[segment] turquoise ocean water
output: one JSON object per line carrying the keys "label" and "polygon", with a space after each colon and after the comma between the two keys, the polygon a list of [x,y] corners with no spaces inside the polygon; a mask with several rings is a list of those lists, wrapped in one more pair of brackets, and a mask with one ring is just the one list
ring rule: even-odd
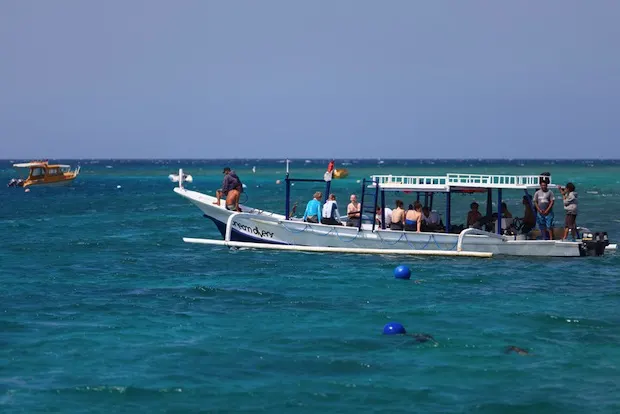
{"label": "turquoise ocean water", "polygon": [[[72,187],[20,189],[0,187],[0,413],[108,413],[117,412],[178,413],[212,412],[379,413],[619,413],[620,401],[620,252],[597,258],[514,258],[470,259],[340,255],[228,250],[223,248],[183,244],[181,237],[221,237],[212,223],[202,217],[200,211],[176,195],[167,176],[183,166],[195,179],[190,188],[213,194],[222,179],[221,168],[230,164],[247,184],[247,205],[282,211],[284,165],[276,160],[191,161],[81,161],[82,173]],[[350,178],[334,181],[333,190],[344,205],[349,193],[359,191],[357,180],[373,174],[443,174],[451,172],[535,174],[550,170],[556,183],[575,182],[580,199],[579,225],[609,232],[612,241],[620,241],[620,161],[406,161],[349,160]],[[430,333],[439,344],[417,343],[411,338],[380,335],[384,324],[398,320],[411,332]],[[322,177],[327,160],[297,160],[291,165],[293,177]],[[457,196],[452,223],[462,222],[472,196]],[[303,204],[318,187],[300,183],[294,188],[293,199]],[[395,280],[391,271],[400,263],[411,266],[414,274],[411,281]],[[521,215],[520,194],[504,194],[512,214]],[[2,185],[16,174],[8,161],[0,161]],[[527,356],[503,353],[509,344],[530,350]],[[563,219],[562,209],[556,208],[556,218]]]}

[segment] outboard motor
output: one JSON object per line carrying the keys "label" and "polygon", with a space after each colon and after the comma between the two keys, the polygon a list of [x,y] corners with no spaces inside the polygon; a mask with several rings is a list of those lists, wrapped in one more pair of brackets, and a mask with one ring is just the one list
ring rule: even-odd
{"label": "outboard motor", "polygon": [[600,256],[604,254],[605,248],[609,243],[607,232],[597,232],[593,233],[589,232],[584,232],[582,235],[582,239],[581,254],[584,256]]}
{"label": "outboard motor", "polygon": [[23,185],[24,180],[20,179],[17,179],[13,178],[8,182],[7,187],[22,187]]}

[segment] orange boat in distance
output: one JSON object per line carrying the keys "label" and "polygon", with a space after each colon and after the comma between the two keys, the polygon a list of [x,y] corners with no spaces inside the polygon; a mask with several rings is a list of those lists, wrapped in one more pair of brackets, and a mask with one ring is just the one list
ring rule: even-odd
{"label": "orange boat in distance", "polygon": [[49,164],[46,159],[41,161],[34,161],[26,163],[22,163],[14,164],[13,167],[18,168],[25,168],[29,169],[29,173],[27,179],[12,179],[7,186],[11,187],[29,187],[35,185],[62,185],[71,183],[78,175],[80,171],[79,165],[76,169],[71,170],[71,166],[58,164]]}
{"label": "orange boat in distance", "polygon": [[346,169],[334,169],[333,174],[333,178],[337,179],[346,178],[349,174],[348,170]]}
{"label": "orange boat in distance", "polygon": [[336,161],[332,160],[328,163],[328,167],[326,172],[324,176],[325,181],[328,181],[332,179],[337,179],[346,178],[349,174],[348,170],[343,168],[344,169],[335,169],[335,162]]}

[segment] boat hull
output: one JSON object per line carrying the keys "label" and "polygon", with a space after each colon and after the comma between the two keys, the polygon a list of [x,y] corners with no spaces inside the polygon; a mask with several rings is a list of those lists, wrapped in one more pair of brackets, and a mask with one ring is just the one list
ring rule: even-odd
{"label": "boat hull", "polygon": [[253,242],[289,245],[371,249],[383,249],[387,255],[390,250],[436,250],[453,251],[486,252],[496,255],[552,257],[569,257],[582,255],[581,243],[543,240],[519,240],[512,236],[500,236],[492,233],[482,232],[464,235],[459,246],[459,234],[444,233],[410,232],[363,228],[317,224],[313,224],[295,220],[285,220],[284,216],[242,206],[243,213],[234,212],[213,204],[214,197],[176,187],[175,192],[189,200],[199,208],[205,216],[213,221],[226,241]]}
{"label": "boat hull", "polygon": [[38,182],[24,183],[23,188],[30,187],[34,187],[32,186],[41,187],[43,186],[48,187],[58,187],[67,186],[71,185],[74,181],[76,179],[71,179],[67,180],[52,182]]}
{"label": "boat hull", "polygon": [[22,187],[41,186],[49,186],[47,187],[56,186],[64,186],[72,184],[77,177],[77,174],[75,175],[72,174],[71,176],[57,177],[51,177],[43,179],[37,180],[25,180]]}

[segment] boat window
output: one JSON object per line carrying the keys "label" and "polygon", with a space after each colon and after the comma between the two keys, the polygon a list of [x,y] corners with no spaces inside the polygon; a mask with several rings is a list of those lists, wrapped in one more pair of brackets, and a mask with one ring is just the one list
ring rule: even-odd
{"label": "boat window", "polygon": [[43,172],[42,168],[33,168],[31,173],[31,177],[39,177],[43,176]]}
{"label": "boat window", "polygon": [[48,175],[58,175],[59,173],[59,169],[57,168],[51,168],[49,169],[48,170]]}

